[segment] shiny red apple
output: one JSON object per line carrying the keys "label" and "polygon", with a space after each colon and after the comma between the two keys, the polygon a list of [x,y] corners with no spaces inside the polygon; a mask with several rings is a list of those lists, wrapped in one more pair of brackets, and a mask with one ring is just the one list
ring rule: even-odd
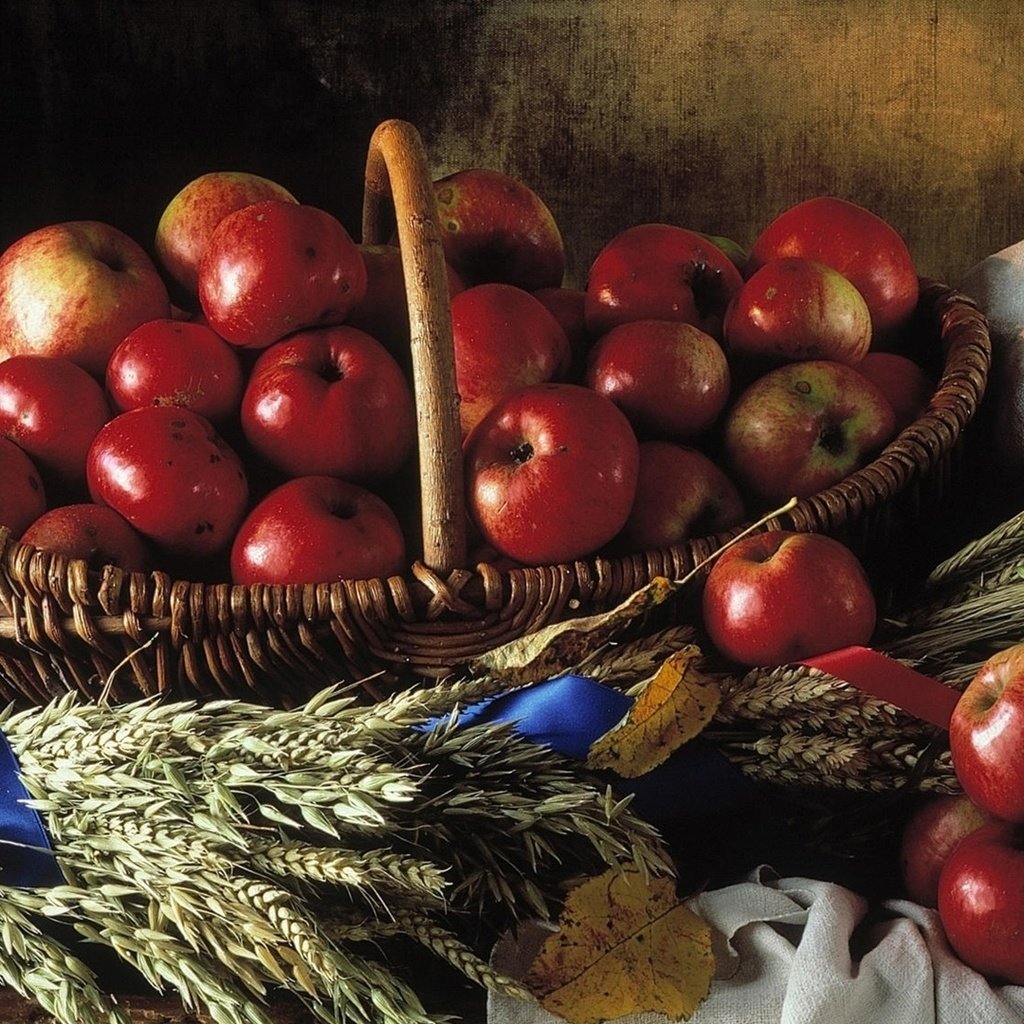
{"label": "shiny red apple", "polygon": [[860,560],[845,544],[825,534],[772,530],[742,538],[719,555],[707,575],[702,596],[702,621],[713,647],[725,658],[745,666],[774,666],[795,662],[847,646],[868,644],[875,629],[877,609],[871,585]]}
{"label": "shiny red apple", "polygon": [[504,396],[476,426],[465,442],[467,508],[483,540],[506,557],[523,564],[555,564],[587,556],[612,540],[625,524],[634,500],[638,468],[638,441],[626,417],[609,399],[584,386],[567,383],[549,383],[530,386]]}
{"label": "shiny red apple", "polygon": [[342,224],[331,214],[316,207],[282,200],[266,200],[240,208],[221,219],[210,235],[199,266],[198,292],[201,308],[207,322],[222,338],[239,347],[261,349],[302,328],[340,324],[365,294],[368,274],[360,251]]}
{"label": "shiny red apple", "polygon": [[232,546],[230,559],[232,580],[239,584],[304,584],[346,579],[364,579],[386,577],[401,572],[406,565],[403,533],[394,512],[380,497],[361,486],[329,476],[312,475],[286,481],[259,501],[242,522]]}

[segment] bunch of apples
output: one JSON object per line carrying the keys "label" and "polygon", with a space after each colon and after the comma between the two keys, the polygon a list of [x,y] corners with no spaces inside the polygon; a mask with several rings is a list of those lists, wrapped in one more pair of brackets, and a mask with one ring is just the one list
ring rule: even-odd
{"label": "bunch of apples", "polygon": [[[152,253],[108,223],[77,221],[44,226],[12,242],[0,258],[0,521],[26,543],[101,564],[269,584],[380,577],[402,572],[413,549],[415,416],[401,252],[395,244],[359,244],[330,212],[302,203],[282,185],[247,172],[211,172],[194,179],[169,200],[156,225]],[[470,533],[477,558],[528,565],[659,548],[733,527],[761,505],[827,488],[864,463],[922,408],[935,383],[902,349],[919,282],[905,244],[890,226],[863,207],[827,196],[802,202],[768,225],[749,251],[671,223],[635,225],[612,238],[594,258],[585,288],[566,285],[564,239],[550,210],[532,188],[496,170],[468,169],[437,179],[434,189],[448,277]]]}
{"label": "bunch of apples", "polygon": [[907,895],[921,905],[936,908],[950,945],[965,963],[995,980],[1024,985],[1024,645],[1016,644],[994,654],[979,669],[955,705],[949,722],[949,747],[954,769],[963,792],[926,798],[910,816],[903,830],[900,865]]}

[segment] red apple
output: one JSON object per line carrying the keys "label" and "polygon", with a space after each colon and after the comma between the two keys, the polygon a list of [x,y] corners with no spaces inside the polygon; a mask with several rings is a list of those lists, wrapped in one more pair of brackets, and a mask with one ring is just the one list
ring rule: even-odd
{"label": "red apple", "polygon": [[224,216],[253,203],[269,199],[298,202],[289,190],[276,182],[254,173],[243,171],[213,171],[200,175],[189,182],[167,203],[157,224],[154,243],[156,254],[161,265],[181,293],[182,300],[194,306],[198,293],[198,268],[211,233]]}
{"label": "red apple", "polygon": [[895,430],[899,432],[923,414],[935,390],[937,382],[920,364],[907,356],[893,352],[870,351],[856,366],[857,371],[874,383],[890,402],[895,414]]}
{"label": "red apple", "polygon": [[404,537],[396,515],[380,497],[360,486],[327,476],[317,475],[291,479],[269,493],[248,514],[239,529],[231,549],[231,575],[237,584],[303,584],[345,579],[363,579],[387,577],[401,572],[405,565]]}
{"label": "red apple", "polygon": [[563,286],[537,289],[532,293],[552,314],[559,323],[567,337],[571,356],[567,379],[582,380],[587,353],[593,340],[586,326],[585,313],[586,292],[580,289]]}
{"label": "red apple", "polygon": [[82,367],[63,357],[25,354],[13,356],[0,363],[0,433],[14,441],[30,456],[50,487],[71,490],[84,483],[87,452],[95,436],[110,417],[111,411],[100,383]]}
{"label": "red apple", "polygon": [[824,534],[771,530],[742,538],[719,555],[707,575],[702,596],[703,625],[713,646],[724,657],[741,665],[770,667],[795,662],[847,646],[869,643],[876,623],[876,602],[863,565],[850,549],[837,540]]}
{"label": "red apple", "polygon": [[587,282],[586,322],[592,334],[599,336],[618,324],[640,319],[674,320],[694,324],[717,339],[722,337],[722,320],[728,304],[742,286],[743,279],[732,260],[708,238],[696,232],[670,224],[648,223],[629,227],[611,239],[601,250],[591,265]]}
{"label": "red apple", "polygon": [[495,282],[470,287],[451,298],[451,312],[456,384],[460,398],[459,410],[462,433],[464,439],[501,397],[524,386],[560,378],[568,371],[571,358],[567,337],[556,319],[536,297],[516,286]]}
{"label": "red apple", "polygon": [[633,504],[638,470],[638,444],[627,418],[611,401],[584,386],[558,382],[530,386],[504,396],[474,429],[465,442],[467,508],[484,542],[521,564],[554,564],[590,555],[610,541],[623,527]]}
{"label": "red apple", "polygon": [[832,361],[812,360],[783,365],[756,379],[740,395],[725,415],[723,436],[726,465],[734,479],[758,498],[773,503],[793,497],[805,497],[835,484],[865,464],[895,433],[895,413],[880,390],[852,367]]}
{"label": "red apple", "polygon": [[17,444],[5,437],[0,437],[0,526],[6,527],[15,539],[19,538],[27,527],[47,510],[47,498],[45,487],[36,467],[31,459]]}
{"label": "red apple", "polygon": [[228,548],[248,504],[248,483],[238,455],[222,440],[208,420],[189,409],[166,406],[143,406],[115,416],[98,432],[87,458],[87,480],[92,500],[116,509],[132,526],[160,548],[166,557],[202,560]]}
{"label": "red apple", "polygon": [[639,444],[639,468],[635,499],[628,519],[616,542],[617,549],[630,552],[663,549],[696,538],[718,534],[740,524],[744,518],[744,503],[736,487],[720,467],[701,451],[667,441],[649,440]]}
{"label": "red apple", "polygon": [[144,405],[168,405],[189,408],[217,424],[238,413],[244,384],[243,372],[237,351],[202,322],[163,318],[145,323],[134,330],[116,347],[108,363],[105,376],[107,392],[116,411],[121,412]]}
{"label": "red apple", "polygon": [[170,301],[165,284],[146,252],[131,238],[111,225],[95,221],[71,221],[43,227],[19,238],[0,255],[0,360],[19,354],[59,356],[71,360],[101,380],[110,354],[122,339],[141,322],[170,315]]}
{"label": "red apple", "polygon": [[[396,245],[385,244],[375,245],[361,243],[358,247],[367,269],[367,284],[364,296],[351,310],[345,321],[347,325],[361,329],[381,342],[403,366],[409,365],[410,331],[409,313],[401,249]],[[446,265],[449,298],[464,289],[463,283],[450,265]]]}
{"label": "red apple", "polygon": [[441,178],[434,183],[442,242],[446,259],[467,286],[499,281],[528,290],[562,285],[565,268],[564,244],[558,225],[549,208],[537,194],[525,184],[505,174],[491,169],[467,168]]}
{"label": "red apple", "polygon": [[22,543],[73,559],[85,560],[91,569],[98,570],[107,565],[114,565],[128,572],[145,572],[150,566],[150,552],[142,536],[116,511],[106,506],[88,502],[57,506],[46,511],[27,528],[21,538]]}
{"label": "red apple", "polygon": [[323,474],[360,482],[380,480],[396,472],[410,456],[416,439],[416,416],[412,389],[397,363],[380,342],[356,328],[344,325],[297,332],[264,350],[252,368],[241,403],[241,424],[243,432],[252,449],[290,477]]}
{"label": "red apple", "polygon": [[784,211],[765,227],[751,247],[747,276],[772,259],[783,257],[801,257],[818,261],[832,267],[849,280],[862,295],[870,311],[875,346],[890,347],[916,308],[919,292],[919,282],[913,259],[903,238],[892,226],[874,213],[855,203],[831,196],[820,196],[800,202]]}
{"label": "red apple", "polygon": [[951,947],[966,964],[993,980],[1024,986],[1024,825],[998,820],[984,825],[961,840],[946,862],[940,876],[938,890],[938,910],[940,919]]}
{"label": "red apple", "polygon": [[826,359],[855,365],[867,354],[871,341],[871,317],[866,302],[859,292],[842,274],[820,262],[798,257],[771,259],[754,272],[731,302],[726,312],[723,329],[726,349],[730,357],[762,369],[785,362],[809,359]]}
{"label": "red apple", "polygon": [[902,829],[900,849],[900,869],[906,895],[921,906],[937,908],[939,875],[949,856],[963,838],[994,819],[962,793],[928,796],[913,809]]}
{"label": "red apple", "polygon": [[981,808],[996,817],[1024,823],[1024,644],[1014,644],[992,655],[979,669],[954,706],[949,727],[949,743],[954,769],[964,791]]}
{"label": "red apple", "polygon": [[596,342],[589,353],[584,383],[614,402],[625,414],[640,436],[682,441],[692,440],[707,433],[720,417],[729,398],[731,383],[730,367],[721,345],[711,336],[691,324],[664,320],[636,320],[613,327]]}
{"label": "red apple", "polygon": [[223,338],[239,347],[262,348],[301,328],[341,324],[366,292],[367,271],[360,251],[342,224],[332,214],[315,207],[282,200],[266,200],[243,207],[223,217],[211,233],[199,266],[198,291],[201,308],[209,325]]}

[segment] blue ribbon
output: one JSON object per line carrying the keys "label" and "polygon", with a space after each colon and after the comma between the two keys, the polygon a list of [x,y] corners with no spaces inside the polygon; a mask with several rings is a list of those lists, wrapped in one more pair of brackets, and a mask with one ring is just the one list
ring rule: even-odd
{"label": "blue ribbon", "polygon": [[[584,761],[593,742],[606,733],[628,713],[633,698],[584,676],[567,674],[484,700],[464,709],[457,718],[457,727],[495,723],[510,723],[517,734],[575,760]],[[663,830],[674,830],[703,821],[755,799],[757,787],[710,743],[698,737],[678,748],[667,760],[639,778],[627,779],[615,774],[612,784],[619,794],[633,793],[632,807],[639,815]],[[432,720],[422,728],[433,728],[439,720]]]}
{"label": "blue ribbon", "polygon": [[30,795],[22,783],[16,757],[6,737],[0,732],[0,885],[29,888],[50,887],[64,882],[41,818],[36,810],[28,805]]}

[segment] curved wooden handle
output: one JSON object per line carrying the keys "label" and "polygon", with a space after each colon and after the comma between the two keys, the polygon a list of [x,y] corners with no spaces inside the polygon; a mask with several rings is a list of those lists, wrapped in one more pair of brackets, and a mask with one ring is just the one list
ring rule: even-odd
{"label": "curved wooden handle", "polygon": [[447,274],[431,177],[421,136],[412,124],[393,118],[378,125],[371,138],[366,164],[362,232],[365,244],[384,243],[386,214],[393,205],[405,281],[410,323],[414,391],[417,405],[423,552],[423,562],[440,574],[466,565],[466,528],[462,454]]}

